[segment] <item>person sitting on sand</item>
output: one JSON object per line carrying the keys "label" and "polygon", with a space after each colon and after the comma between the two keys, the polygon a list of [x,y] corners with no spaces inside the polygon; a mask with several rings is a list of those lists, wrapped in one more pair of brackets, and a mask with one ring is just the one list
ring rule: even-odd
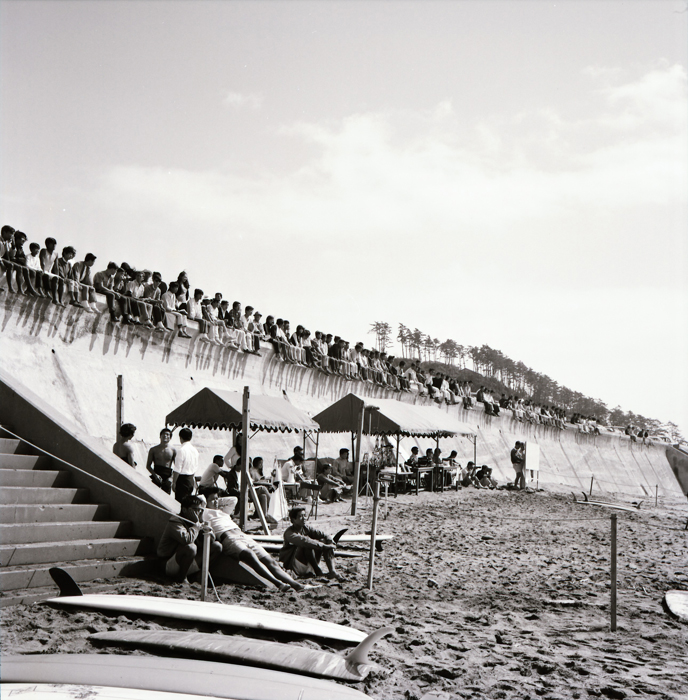
{"label": "person sitting on sand", "polygon": [[342,494],[346,486],[342,480],[332,474],[332,466],[326,463],[321,466],[320,472],[317,477],[317,482],[320,487],[320,496],[324,501],[335,502],[343,501]]}
{"label": "person sitting on sand", "polygon": [[226,481],[230,474],[229,470],[224,470],[224,458],[220,455],[215,455],[212,462],[204,472],[199,483],[198,490],[198,494],[205,496],[207,491],[212,488],[218,487],[220,498],[229,495],[227,491],[217,486],[218,479],[221,475]]}
{"label": "person sitting on sand", "polygon": [[202,497],[191,495],[187,495],[182,499],[180,513],[171,517],[166,525],[157,548],[157,555],[165,561],[165,574],[177,581],[184,581],[188,575],[200,570],[203,550],[204,536],[199,539],[201,533],[210,532],[210,558],[211,562],[223,552],[222,546],[212,534],[212,529],[210,525],[201,522],[201,516],[204,510],[205,502]]}
{"label": "person sitting on sand", "polygon": [[482,486],[476,477],[477,467],[473,461],[469,461],[466,465],[466,469],[462,471],[461,482],[462,487],[474,486],[476,488],[482,488]]}
{"label": "person sitting on sand", "polygon": [[476,471],[475,477],[479,483],[483,488],[495,489],[497,485],[497,481],[492,477],[492,469],[486,465],[482,465],[482,467]]}
{"label": "person sitting on sand", "polygon": [[210,487],[206,492],[207,507],[204,509],[202,517],[204,523],[210,525],[215,538],[221,546],[221,553],[245,564],[261,577],[271,582],[282,591],[293,589],[299,591],[303,589],[303,585],[290,577],[262,546],[246,535],[241,530],[226,511],[220,509],[222,505],[217,487]]}
{"label": "person sitting on sand", "polygon": [[117,441],[113,446],[113,453],[119,457],[132,467],[136,468],[137,464],[134,458],[134,449],[131,441],[136,431],[136,426],[130,423],[124,423],[120,428]]}
{"label": "person sitting on sand", "polygon": [[159,444],[150,448],[147,459],[146,468],[150,473],[152,482],[168,494],[171,494],[172,486],[172,464],[176,456],[176,449],[169,444],[172,437],[172,431],[168,428],[163,428],[160,432],[160,440]]}
{"label": "person sitting on sand", "polygon": [[289,512],[291,525],[284,533],[284,544],[278,558],[286,570],[293,571],[298,578],[304,578],[324,575],[319,564],[322,558],[328,569],[327,577],[341,581],[342,579],[336,572],[334,564],[334,553],[336,549],[336,545],[331,537],[305,523],[305,509],[301,507],[294,507]]}

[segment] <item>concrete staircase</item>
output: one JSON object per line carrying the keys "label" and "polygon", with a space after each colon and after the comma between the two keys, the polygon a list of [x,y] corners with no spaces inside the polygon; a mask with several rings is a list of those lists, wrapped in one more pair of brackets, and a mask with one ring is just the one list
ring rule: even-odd
{"label": "concrete staircase", "polygon": [[58,565],[80,582],[120,575],[136,576],[151,570],[151,559],[144,556],[151,553],[151,543],[131,536],[131,522],[109,520],[110,510],[109,505],[89,502],[89,491],[75,483],[79,477],[59,467],[62,463],[49,457],[40,455],[28,445],[0,428],[0,606],[44,598],[57,594],[48,572],[50,567]]}

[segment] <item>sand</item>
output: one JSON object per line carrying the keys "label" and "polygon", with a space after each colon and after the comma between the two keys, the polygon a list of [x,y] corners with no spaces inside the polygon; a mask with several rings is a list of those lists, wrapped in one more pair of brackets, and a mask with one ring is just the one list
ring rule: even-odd
{"label": "sand", "polygon": [[[669,589],[688,589],[686,559],[688,532],[684,530],[685,510],[664,511],[646,505],[637,515],[618,511],[618,632],[610,633],[610,509],[575,505],[569,495],[470,490],[402,496],[381,507],[379,531],[397,535],[377,557],[373,592],[367,591],[367,557],[340,563],[347,581],[300,593],[272,593],[229,585],[217,588],[223,602],[268,608],[348,624],[367,631],[390,625],[396,632],[378,644],[372,657],[382,668],[356,687],[375,699],[528,698],[669,698],[676,700],[688,698],[688,623],[675,620],[662,608],[663,593]],[[94,648],[86,638],[93,632],[117,629],[175,627],[171,623],[91,612],[53,609],[43,603],[2,609],[2,648],[4,653],[143,653],[113,648]],[[169,584],[162,580],[110,579],[83,585],[84,590],[199,599],[198,584]],[[330,533],[347,525],[353,533],[370,528],[371,508],[362,508],[355,518],[346,515],[348,504],[322,506],[317,525]],[[291,642],[317,648],[315,640],[295,640]],[[199,631],[221,632],[214,627],[198,626]],[[345,648],[322,644],[329,651]]]}

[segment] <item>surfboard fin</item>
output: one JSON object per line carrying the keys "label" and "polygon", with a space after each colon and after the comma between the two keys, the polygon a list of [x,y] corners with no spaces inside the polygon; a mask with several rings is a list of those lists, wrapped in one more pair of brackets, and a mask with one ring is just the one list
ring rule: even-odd
{"label": "surfboard fin", "polygon": [[384,627],[370,634],[346,657],[347,664],[369,664],[368,653],[375,643],[380,639],[390,634],[395,631],[393,627]]}
{"label": "surfboard fin", "polygon": [[74,580],[68,572],[58,567],[53,567],[49,569],[49,573],[53,580],[60,590],[60,597],[65,597],[82,596],[83,594],[77,583]]}
{"label": "surfboard fin", "polygon": [[342,536],[348,531],[348,528],[344,528],[336,533],[333,538],[334,543],[337,544]]}

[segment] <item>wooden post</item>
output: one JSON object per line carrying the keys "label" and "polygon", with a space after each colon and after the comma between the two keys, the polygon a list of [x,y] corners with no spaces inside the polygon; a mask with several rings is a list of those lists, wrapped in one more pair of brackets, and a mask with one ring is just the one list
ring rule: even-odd
{"label": "wooden post", "polygon": [[656,490],[655,503],[655,507],[659,506],[658,505],[658,485],[656,485]]}
{"label": "wooden post", "polygon": [[473,462],[477,467],[477,434],[473,436],[474,449],[473,452]]}
{"label": "wooden post", "polygon": [[[396,444],[395,467],[395,479],[394,483],[395,487],[395,498],[397,498],[398,492],[398,481],[399,459],[400,435],[398,432],[396,435]],[[387,485],[386,487],[385,495],[387,496]]]}
{"label": "wooden post", "polygon": [[[360,411],[358,425],[358,430],[354,456],[355,460],[354,473],[354,488],[352,494],[351,515],[356,515],[357,498],[359,489],[360,471],[361,446],[365,414],[365,405],[362,405]],[[367,469],[371,469],[369,465]]]}
{"label": "wooden post", "polygon": [[240,526],[242,531],[246,531],[248,522],[247,504],[248,486],[248,438],[250,427],[250,389],[245,385],[243,395],[242,417],[241,462],[241,478],[240,501]]}
{"label": "wooden post", "polygon": [[590,488],[589,493],[589,495],[592,495],[593,484],[594,480],[594,474],[591,478]]}
{"label": "wooden post", "polygon": [[118,438],[120,429],[123,423],[123,375],[117,375],[117,390],[116,413],[116,439]]}
{"label": "wooden post", "polygon": [[376,473],[374,487],[373,510],[373,516],[372,520],[369,559],[369,567],[367,585],[368,589],[372,591],[373,589],[373,584],[374,562],[376,547],[376,534],[378,513],[380,497],[380,490],[379,481]]}
{"label": "wooden post", "polygon": [[210,545],[211,531],[203,532],[203,548],[201,572],[201,601],[204,602],[207,600],[209,567]]}
{"label": "wooden post", "polygon": [[268,535],[270,534],[270,530],[264,513],[256,492],[254,484],[248,479],[248,488],[257,513],[258,513],[265,534]]}
{"label": "wooden post", "polygon": [[611,518],[611,631],[614,632],[617,630],[617,515],[612,513]]}

